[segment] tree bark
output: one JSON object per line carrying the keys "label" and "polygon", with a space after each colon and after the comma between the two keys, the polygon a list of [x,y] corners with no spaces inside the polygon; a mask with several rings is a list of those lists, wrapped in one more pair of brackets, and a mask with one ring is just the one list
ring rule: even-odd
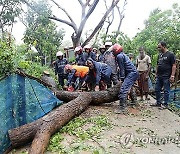
{"label": "tree bark", "polygon": [[90,94],[86,93],[80,95],[75,99],[71,101],[68,103],[62,105],[52,111],[43,117],[33,122],[14,129],[8,131],[11,142],[11,147],[13,148],[24,145],[25,144],[33,140],[29,153],[32,154],[43,154],[49,142],[50,136],[53,134],[64,125],[68,122],[74,117],[78,115],[85,110],[88,106],[92,99]]}
{"label": "tree bark", "polygon": [[[108,89],[104,91],[100,91],[96,92],[95,91],[91,92],[83,92],[84,95],[85,94],[87,93],[90,94],[92,98],[91,105],[99,105],[99,104],[112,102],[118,100],[118,95],[121,84],[122,83],[119,83],[113,87]],[[76,98],[81,94],[82,94],[82,92],[75,92],[61,91],[57,91],[56,93],[55,91],[55,96],[56,94],[57,98],[63,101],[68,102]]]}
{"label": "tree bark", "polygon": [[102,103],[106,103],[114,101],[118,99],[118,93],[121,85],[119,82],[119,84],[115,86],[104,91],[94,92],[76,92],[58,91],[56,92],[56,96],[60,99],[68,103],[62,105],[58,107],[43,117],[31,123],[12,129],[8,131],[10,140],[11,142],[11,148],[15,148],[16,147],[21,146],[33,140],[31,147],[29,151],[30,154],[41,154],[45,152],[47,145],[48,147],[49,140],[52,134],[53,134],[73,118],[81,113],[88,107],[90,103],[93,104],[97,105]]}

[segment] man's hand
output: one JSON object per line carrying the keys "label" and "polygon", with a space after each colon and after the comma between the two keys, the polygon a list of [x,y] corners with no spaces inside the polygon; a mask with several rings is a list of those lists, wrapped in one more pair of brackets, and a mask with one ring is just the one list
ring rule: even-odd
{"label": "man's hand", "polygon": [[173,83],[175,79],[175,77],[171,75],[170,80],[171,83]]}
{"label": "man's hand", "polygon": [[99,87],[98,84],[95,88],[95,91],[99,91]]}
{"label": "man's hand", "polygon": [[124,82],[124,78],[119,79],[122,81],[120,82]]}
{"label": "man's hand", "polygon": [[67,88],[69,87],[65,85],[63,88],[65,90],[69,89]]}
{"label": "man's hand", "polygon": [[147,74],[145,78],[147,81],[149,77]]}
{"label": "man's hand", "polygon": [[72,92],[76,90],[72,87],[74,86],[69,86],[67,90],[70,92]]}

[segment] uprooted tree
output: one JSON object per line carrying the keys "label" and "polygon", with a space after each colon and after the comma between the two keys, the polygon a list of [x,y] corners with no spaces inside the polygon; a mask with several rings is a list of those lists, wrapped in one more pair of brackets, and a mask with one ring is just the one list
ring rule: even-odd
{"label": "uprooted tree", "polygon": [[[116,101],[118,98],[118,94],[121,83],[120,83],[115,86],[104,91],[92,92],[77,92],[57,91],[55,92],[56,96],[61,100],[69,103],[65,103],[62,105],[53,110],[43,117],[31,123],[26,124],[17,128],[15,128],[11,130],[8,131],[11,143],[11,148],[15,148],[19,146],[21,146],[27,143],[32,141],[32,143],[31,147],[29,151],[30,154],[41,154],[45,152],[47,145],[48,147],[49,140],[52,134],[53,134],[73,118],[81,113],[91,104],[98,105],[102,103],[106,103]],[[40,81],[39,78],[38,81]]]}

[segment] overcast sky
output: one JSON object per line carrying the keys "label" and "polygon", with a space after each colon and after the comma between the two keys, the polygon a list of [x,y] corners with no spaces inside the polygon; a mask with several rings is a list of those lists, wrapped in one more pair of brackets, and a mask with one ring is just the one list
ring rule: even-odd
{"label": "overcast sky", "polygon": [[[143,29],[144,27],[144,20],[148,19],[150,12],[156,8],[160,8],[162,10],[170,9],[171,8],[173,3],[178,3],[180,6],[180,0],[127,0],[128,3],[125,8],[126,8],[125,13],[125,17],[122,24],[121,30],[131,38],[134,37],[139,30],[137,29]],[[69,13],[73,16],[77,18],[75,21],[80,22],[78,19],[80,20],[80,14],[78,14],[78,6],[80,9],[80,7],[77,2],[76,5],[75,1],[69,0],[61,0],[60,2],[62,6],[66,8]],[[92,29],[97,23],[103,14],[104,10],[102,8],[101,4],[103,3],[99,3],[96,9],[95,8],[95,13],[91,15],[86,25],[87,29]],[[23,42],[21,41],[25,28],[23,24],[19,22],[18,23],[14,25],[13,32],[14,37],[15,36],[17,44]],[[58,24],[58,26],[65,29],[66,33],[65,40],[70,40],[70,37],[73,31],[72,28],[64,24]],[[54,13],[58,16],[57,10],[54,8],[53,10],[57,11]],[[120,0],[121,4],[124,0]],[[111,28],[113,31],[113,24]],[[116,30],[117,26],[114,25]],[[102,2],[104,1],[102,0],[99,1]],[[116,18],[115,21],[117,20]]]}

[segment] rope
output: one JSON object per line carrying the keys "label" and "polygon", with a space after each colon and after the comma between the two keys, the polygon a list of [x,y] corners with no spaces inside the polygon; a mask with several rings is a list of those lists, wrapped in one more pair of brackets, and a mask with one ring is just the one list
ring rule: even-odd
{"label": "rope", "polygon": [[33,86],[30,81],[29,79],[24,72],[22,72],[23,74],[27,79],[30,84],[31,87],[35,96],[35,97],[37,100],[40,107],[46,116],[46,114],[47,114],[42,107],[40,102],[37,96]]}

